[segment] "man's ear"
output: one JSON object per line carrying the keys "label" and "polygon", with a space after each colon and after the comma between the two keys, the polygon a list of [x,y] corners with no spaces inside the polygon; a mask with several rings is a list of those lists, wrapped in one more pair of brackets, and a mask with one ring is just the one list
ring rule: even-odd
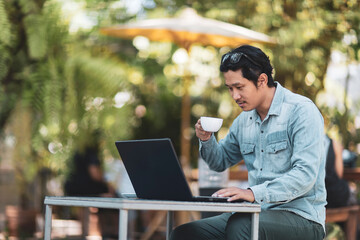
{"label": "man's ear", "polygon": [[268,81],[268,77],[265,73],[261,73],[259,77],[258,76],[258,81],[257,83],[258,87],[265,86],[267,86]]}

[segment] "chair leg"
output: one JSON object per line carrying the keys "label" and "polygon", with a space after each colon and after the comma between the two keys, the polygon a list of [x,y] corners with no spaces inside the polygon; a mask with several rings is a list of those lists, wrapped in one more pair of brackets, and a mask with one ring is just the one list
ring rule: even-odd
{"label": "chair leg", "polygon": [[148,240],[159,227],[162,222],[163,222],[167,215],[167,212],[165,211],[161,211],[157,212],[154,218],[149,225],[147,231],[141,236],[141,240]]}
{"label": "chair leg", "polygon": [[347,240],[356,240],[357,228],[357,216],[356,212],[350,212],[348,220],[346,222],[346,234]]}
{"label": "chair leg", "polygon": [[85,237],[89,235],[89,222],[90,212],[88,208],[82,208],[80,209],[81,213],[81,221],[82,225],[81,223],[82,229],[82,236]]}

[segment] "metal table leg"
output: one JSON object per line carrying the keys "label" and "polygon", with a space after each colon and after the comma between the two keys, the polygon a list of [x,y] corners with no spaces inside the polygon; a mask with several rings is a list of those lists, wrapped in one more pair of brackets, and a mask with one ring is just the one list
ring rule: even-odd
{"label": "metal table leg", "polygon": [[170,235],[173,228],[173,220],[174,212],[172,211],[168,211],[167,214],[167,221],[166,236],[166,240],[169,240],[170,239]]}
{"label": "metal table leg", "polygon": [[258,238],[259,232],[258,234],[259,228],[259,214],[257,211],[256,213],[252,213],[252,217],[251,234],[251,239],[254,240],[258,240]]}
{"label": "metal table leg", "polygon": [[119,212],[119,240],[126,240],[127,238],[128,220],[128,210],[126,209],[120,209]]}
{"label": "metal table leg", "polygon": [[52,206],[48,205],[46,205],[45,214],[45,218],[44,235],[44,240],[50,240],[51,238],[52,222]]}

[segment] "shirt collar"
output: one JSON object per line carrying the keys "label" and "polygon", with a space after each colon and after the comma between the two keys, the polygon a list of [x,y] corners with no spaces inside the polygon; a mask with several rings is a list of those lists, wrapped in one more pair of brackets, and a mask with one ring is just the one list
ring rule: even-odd
{"label": "shirt collar", "polygon": [[[266,118],[271,115],[280,115],[281,111],[281,108],[284,97],[284,87],[281,86],[279,82],[275,82],[276,84],[276,88],[274,96],[268,113]],[[250,119],[252,119],[257,122],[261,123],[261,121],[260,117],[256,111],[256,109],[253,109],[251,112]]]}
{"label": "shirt collar", "polygon": [[[281,83],[277,82],[274,82],[276,83],[275,87],[276,86],[274,97],[271,103],[269,111],[267,115],[267,116],[274,115],[280,115],[281,111],[282,102],[284,101],[284,87],[279,84]],[[256,111],[256,109],[252,109],[254,110],[251,110],[250,119],[251,120],[261,123],[261,120],[259,115]],[[266,116],[265,120],[267,118]]]}
{"label": "shirt collar", "polygon": [[271,115],[280,115],[281,111],[282,101],[283,103],[284,97],[284,87],[281,86],[279,82],[275,82],[276,84],[276,88],[274,96],[268,113],[269,117]]}

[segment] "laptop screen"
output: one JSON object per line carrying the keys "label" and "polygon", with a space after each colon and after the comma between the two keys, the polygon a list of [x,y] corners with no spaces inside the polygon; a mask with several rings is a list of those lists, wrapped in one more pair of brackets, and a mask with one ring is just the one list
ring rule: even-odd
{"label": "laptop screen", "polygon": [[181,167],[170,139],[165,138],[163,139],[152,139],[136,140],[118,141],[115,143],[132,183],[137,196],[144,199],[169,200],[175,200],[184,201],[192,199],[192,194]]}

